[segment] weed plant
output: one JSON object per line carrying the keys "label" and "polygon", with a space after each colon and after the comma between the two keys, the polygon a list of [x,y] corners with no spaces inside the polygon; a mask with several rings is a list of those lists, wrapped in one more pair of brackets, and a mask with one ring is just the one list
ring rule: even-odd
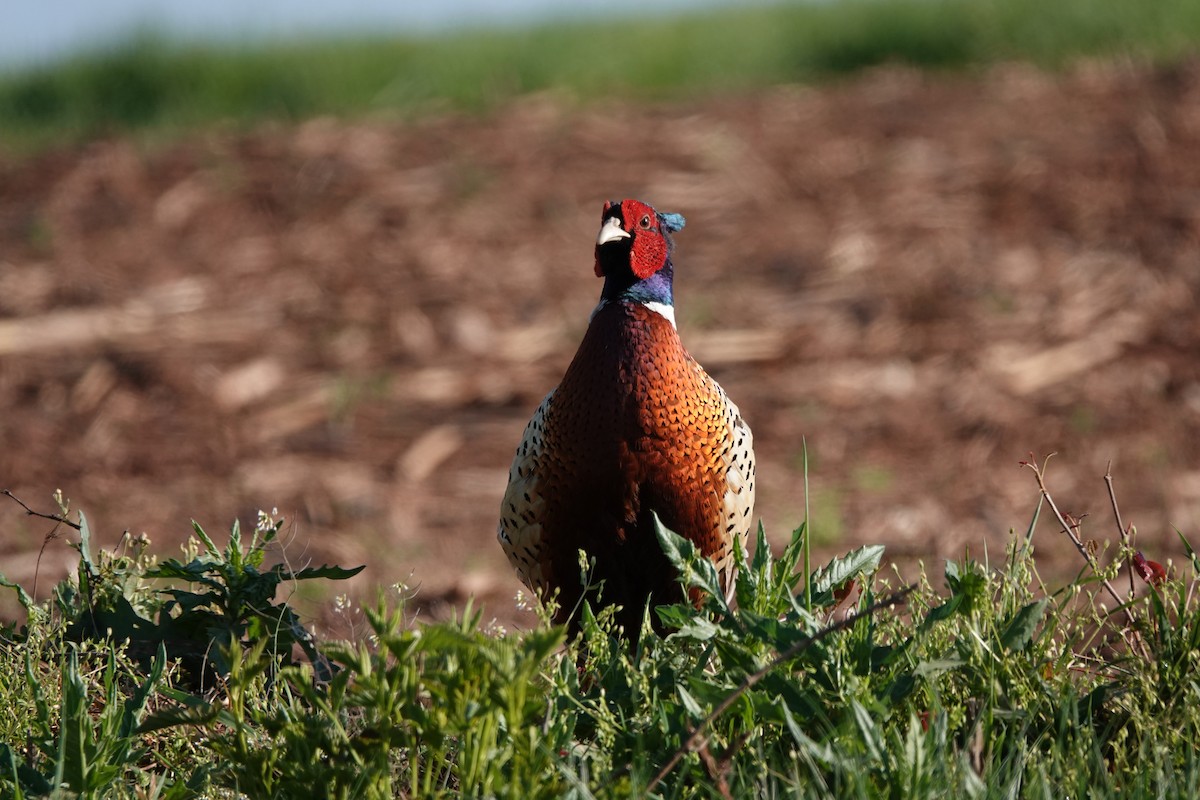
{"label": "weed plant", "polygon": [[[1012,535],[1000,564],[963,557],[907,586],[883,567],[883,547],[862,547],[804,574],[808,537],[803,524],[777,556],[760,528],[752,555],[741,551],[734,605],[718,591],[716,572],[687,542],[662,528],[659,541],[687,585],[706,590],[704,603],[647,609],[638,642],[615,627],[612,608],[580,608],[581,632],[573,642],[547,621],[523,633],[488,632],[471,606],[450,623],[408,625],[403,594],[385,591],[366,613],[371,633],[360,641],[318,641],[274,595],[283,580],[346,578],[350,570],[261,570],[263,551],[278,523],[265,517],[248,544],[235,528],[223,549],[197,528],[190,559],[157,564],[143,552],[94,555],[84,516],[79,517],[80,576],[59,586],[52,600],[38,604],[14,584],[28,618],[0,629],[0,745],[0,796],[7,797],[498,797],[1194,797],[1200,786],[1197,656],[1200,651],[1200,559],[1192,549],[1179,570],[1163,569],[1132,549],[1134,531],[1121,527],[1113,557],[1102,565],[1094,555],[1076,580],[1052,591],[1038,576],[1034,540],[1045,535],[1078,535],[1077,522],[1060,512],[1044,486],[1044,466],[1033,465],[1042,495],[1028,528]],[[211,654],[200,682],[190,656],[199,650]],[[1044,507],[1052,509],[1058,531],[1038,531]],[[654,635],[651,612],[672,632]]]}

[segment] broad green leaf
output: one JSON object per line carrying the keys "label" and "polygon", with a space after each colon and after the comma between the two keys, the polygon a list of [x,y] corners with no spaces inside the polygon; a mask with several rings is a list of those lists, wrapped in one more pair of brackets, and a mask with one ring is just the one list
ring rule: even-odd
{"label": "broad green leaf", "polygon": [[79,530],[80,540],[78,549],[80,553],[81,559],[86,569],[87,575],[96,575],[96,570],[91,553],[91,535],[90,526],[84,513],[85,512],[79,511]]}
{"label": "broad green leaf", "polygon": [[91,788],[88,781],[91,765],[91,722],[88,711],[86,686],[80,674],[77,652],[72,648],[62,667],[62,691],[58,761],[55,779],[57,785],[64,783],[73,791],[81,793]]}
{"label": "broad green leaf", "polygon": [[954,597],[960,599],[963,613],[969,613],[980,603],[986,603],[987,577],[982,574],[978,565],[970,561],[961,566],[952,560],[946,560],[945,575],[949,587]]}
{"label": "broad green leaf", "polygon": [[777,706],[781,711],[785,721],[785,725],[798,745],[802,747],[810,747],[813,741],[803,732],[785,703],[778,701]]}
{"label": "broad green leaf", "polygon": [[1000,636],[1001,642],[1006,649],[1013,652],[1022,650],[1029,645],[1038,626],[1042,621],[1048,601],[1045,597],[1019,609]]}
{"label": "broad green leaf", "polygon": [[789,584],[790,588],[794,589],[803,576],[795,571],[802,557],[805,539],[807,535],[807,523],[803,523],[793,530],[791,539],[784,549],[780,557],[776,562],[775,567],[777,574],[782,572]]}
{"label": "broad green leaf", "polygon": [[924,660],[919,662],[913,671],[915,675],[922,677],[932,677],[964,666],[966,663],[963,659],[955,657],[950,658],[932,659]]}
{"label": "broad green leaf", "polygon": [[800,750],[807,758],[831,768],[848,769],[856,768],[852,757],[842,755],[836,747],[829,743],[819,743],[806,734],[798,723],[793,713],[784,703],[779,703],[787,728]]}
{"label": "broad green leaf", "polygon": [[693,543],[667,528],[655,513],[654,518],[655,532],[664,553],[673,567],[682,574],[688,574],[690,562],[696,555],[696,549]]}
{"label": "broad green leaf", "polygon": [[880,766],[886,766],[888,761],[886,744],[875,720],[861,703],[856,699],[851,701],[853,716],[863,742],[873,761]]}
{"label": "broad green leaf", "polygon": [[695,615],[695,611],[691,606],[683,604],[672,604],[670,605],[661,605],[654,608],[654,612],[658,615],[660,621],[669,628],[681,629],[690,622]]}
{"label": "broad green leaf", "polygon": [[683,705],[691,717],[696,720],[703,719],[706,715],[706,713],[697,701],[687,690],[682,684],[676,686],[676,690]]}
{"label": "broad green leaf", "polygon": [[750,567],[761,580],[769,582],[771,578],[772,566],[772,559],[770,546],[765,534],[764,526],[760,520],[756,530],[756,544],[755,553]]}
{"label": "broad green leaf", "polygon": [[955,595],[929,611],[918,627],[918,635],[924,635],[935,624],[950,618],[963,606],[964,595]]}
{"label": "broad green leaf", "polygon": [[193,519],[192,522],[193,530],[204,546],[208,554],[213,557],[218,558],[222,557],[220,551],[212,540],[203,529],[197,521]]}
{"label": "broad green leaf", "polygon": [[736,572],[735,595],[740,608],[755,608],[768,586],[772,560],[769,547],[766,543],[764,531],[760,521],[757,532],[757,542],[753,560],[750,559],[744,540],[736,539],[734,543],[734,555]]}
{"label": "broad green leaf", "polygon": [[8,588],[14,589],[17,594],[20,603],[27,613],[32,613],[36,606],[33,600],[22,586],[9,580],[0,572],[0,586]]}
{"label": "broad green leaf", "polygon": [[174,559],[169,559],[146,571],[146,577],[154,579],[179,579],[202,584],[217,591],[219,595],[225,595],[227,587],[225,583],[213,575],[219,576],[219,566],[207,558],[197,558],[186,564],[180,562]]}
{"label": "broad green leaf", "polygon": [[725,614],[730,613],[715,565],[708,559],[700,556],[694,543],[666,528],[655,513],[654,518],[655,532],[662,548],[669,561],[679,572],[686,586],[699,588],[706,592]]}
{"label": "broad green leaf", "polygon": [[221,714],[221,708],[218,704],[205,703],[201,705],[192,707],[179,707],[157,712],[146,717],[137,728],[137,734],[146,734],[165,729],[182,725],[205,725],[217,721]]}
{"label": "broad green leaf", "polygon": [[716,624],[705,618],[693,615],[673,634],[671,638],[687,638],[699,641],[707,641],[716,636],[720,629]]}
{"label": "broad green leaf", "polygon": [[226,548],[225,555],[225,559],[235,573],[241,572],[243,568],[243,553],[241,542],[240,521],[235,519],[231,527],[231,531],[230,540]]}
{"label": "broad green leaf", "polygon": [[210,593],[199,593],[178,589],[167,589],[162,593],[169,596],[182,611],[186,613],[217,604],[221,601],[221,597]]}
{"label": "broad green leaf", "polygon": [[841,585],[849,578],[859,574],[874,572],[878,568],[885,550],[884,545],[865,545],[849,552],[845,555],[831,560],[829,564],[814,571],[812,578],[813,592],[824,592]]}
{"label": "broad green leaf", "polygon": [[282,572],[283,580],[302,580],[313,579],[346,580],[358,574],[365,569],[365,565],[349,568],[344,568],[337,566],[321,565],[323,566],[306,568],[296,572]]}

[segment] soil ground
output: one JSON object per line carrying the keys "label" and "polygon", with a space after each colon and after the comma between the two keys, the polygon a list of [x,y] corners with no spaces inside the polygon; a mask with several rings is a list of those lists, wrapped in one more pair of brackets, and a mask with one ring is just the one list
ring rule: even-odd
{"label": "soil ground", "polygon": [[[677,305],[683,341],[735,399],[756,433],[759,513],[776,548],[803,518],[802,442],[808,442],[815,534],[822,557],[877,541],[908,571],[916,559],[1002,554],[1011,529],[1024,530],[1038,499],[1033,477],[1017,461],[1054,450],[1049,486],[1063,509],[1084,519],[1083,537],[1109,542],[1116,534],[1102,477],[1110,460],[1125,520],[1137,525],[1139,548],[1164,561],[1183,552],[1173,528],[1197,538],[1200,494],[1200,63],[1160,68],[1127,63],[1086,64],[1053,76],[1014,64],[971,74],[935,75],[890,68],[819,88],[793,86],[677,104],[578,104],[554,95],[533,96],[485,117],[449,115],[414,122],[313,120],[297,126],[206,130],[163,144],[120,137],[24,157],[0,155],[0,485],[45,512],[57,487],[90,516],[100,545],[116,547],[124,530],[148,534],[158,554],[174,555],[195,518],[220,541],[234,517],[250,527],[260,507],[288,518],[283,556],[293,564],[368,565],[347,589],[369,603],[377,586],[403,582],[415,588],[414,613],[444,617],[472,596],[505,625],[530,622],[512,601],[519,586],[494,539],[509,459],[532,410],[565,370],[600,290],[590,262],[602,201],[632,195],[688,217],[677,243]],[[0,501],[0,572],[43,595],[75,562],[61,539],[41,546],[52,526]],[[1073,574],[1079,558],[1045,517],[1036,539],[1043,572]],[[320,593],[300,597],[302,610],[342,633],[356,622]]]}

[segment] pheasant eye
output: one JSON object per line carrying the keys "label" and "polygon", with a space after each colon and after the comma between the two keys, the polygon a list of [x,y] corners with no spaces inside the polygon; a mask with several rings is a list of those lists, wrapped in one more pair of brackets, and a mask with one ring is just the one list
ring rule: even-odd
{"label": "pheasant eye", "polygon": [[644,215],[640,220],[639,224],[642,229],[650,229],[650,219],[649,215]]}

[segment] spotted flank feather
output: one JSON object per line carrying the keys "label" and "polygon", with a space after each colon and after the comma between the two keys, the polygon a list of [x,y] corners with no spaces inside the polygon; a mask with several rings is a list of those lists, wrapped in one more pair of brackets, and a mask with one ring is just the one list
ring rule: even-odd
{"label": "spotted flank feather", "polygon": [[544,528],[540,521],[545,511],[545,502],[539,490],[540,467],[544,446],[544,420],[554,396],[553,390],[544,399],[527,425],[509,472],[508,485],[503,499],[497,536],[509,560],[522,582],[541,597],[549,590],[549,578],[544,557],[543,536]]}
{"label": "spotted flank feather", "polygon": [[724,531],[721,537],[722,545],[714,561],[728,600],[732,601],[736,571],[735,546],[739,545],[745,550],[752,520],[755,494],[755,461],[752,432],[734,403],[729,400],[723,389],[713,381],[725,404],[726,419],[730,420],[730,448],[722,453],[720,464],[724,467],[726,485],[723,500]]}

